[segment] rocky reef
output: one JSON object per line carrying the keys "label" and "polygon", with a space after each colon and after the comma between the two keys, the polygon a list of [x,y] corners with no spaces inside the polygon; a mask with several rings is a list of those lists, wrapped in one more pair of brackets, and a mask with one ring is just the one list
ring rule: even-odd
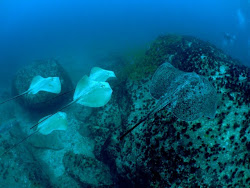
{"label": "rocky reef", "polygon": [[[102,68],[114,70],[118,78],[110,83],[114,93],[108,104],[101,108],[89,108],[76,105],[66,110],[68,115],[69,123],[69,129],[65,132],[54,132],[49,136],[37,135],[13,150],[0,159],[0,178],[3,186],[9,181],[14,182],[13,186],[24,184],[34,187],[181,187],[250,187],[250,126],[249,93],[250,89],[249,78],[249,68],[244,66],[238,61],[233,59],[211,44],[190,36],[166,35],[157,38],[151,45],[143,57],[133,63],[125,63],[120,59],[112,64],[103,64]],[[219,97],[219,102],[214,120],[205,117],[189,122],[179,120],[166,109],[161,110],[130,133],[122,141],[118,140],[121,135],[149,112],[155,105],[157,101],[151,97],[149,90],[152,76],[156,69],[165,62],[169,62],[175,67],[186,72],[194,72],[207,78],[216,89]],[[0,136],[1,147],[0,151],[2,151],[28,134],[26,120],[18,125],[8,134]]]}
{"label": "rocky reef", "polygon": [[[109,129],[102,133],[93,130],[94,136],[101,138],[97,144],[101,148],[95,152],[97,156],[112,167],[116,182],[122,187],[125,181],[129,186],[142,187],[236,187],[248,187],[250,183],[250,157],[249,96],[249,69],[227,55],[209,43],[190,36],[182,36],[169,35],[160,36],[146,53],[144,60],[151,67],[158,66],[167,61],[180,70],[187,72],[195,72],[206,77],[216,88],[220,100],[217,109],[215,119],[203,118],[190,122],[181,121],[165,110],[160,111],[154,118],[149,120],[136,129],[123,140],[117,141],[121,133],[133,125],[150,110],[155,103],[149,93],[149,84],[154,70],[143,73],[143,77],[132,78],[127,80],[115,95],[120,99],[111,105],[118,108],[101,112],[102,116],[113,117],[114,111],[120,111],[122,118],[119,128],[114,130],[115,119],[107,122],[95,121],[96,125]],[[109,137],[106,132],[110,132]]]}

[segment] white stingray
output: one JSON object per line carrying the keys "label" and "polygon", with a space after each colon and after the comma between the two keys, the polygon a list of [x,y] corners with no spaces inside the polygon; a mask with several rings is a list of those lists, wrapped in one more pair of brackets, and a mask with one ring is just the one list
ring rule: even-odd
{"label": "white stingray", "polygon": [[[68,126],[67,118],[67,114],[64,112],[57,112],[57,113],[49,117],[47,116],[38,121],[39,122],[37,130],[42,134],[47,135],[54,131],[55,130],[66,130]],[[44,120],[45,119],[47,120]]]}
{"label": "white stingray", "polygon": [[61,91],[61,83],[59,77],[51,77],[43,78],[42,76],[38,75],[39,76],[35,76],[32,80],[30,86],[28,90],[18,95],[4,101],[0,103],[1,104],[3,104],[9,101],[13,100],[22,96],[26,94],[30,94],[34,95],[41,91],[43,91],[51,93],[59,94]]}
{"label": "white stingray", "polygon": [[112,71],[106,70],[98,67],[94,67],[93,69],[92,67],[89,78],[94,81],[99,81],[104,82],[110,78],[114,77],[112,78],[116,77],[115,73]]}
{"label": "white stingray", "polygon": [[43,78],[43,77],[39,75],[34,77],[29,88],[26,92],[29,94],[36,94],[41,91],[44,91],[52,93],[59,94],[61,91],[61,85],[59,77],[51,77]]}

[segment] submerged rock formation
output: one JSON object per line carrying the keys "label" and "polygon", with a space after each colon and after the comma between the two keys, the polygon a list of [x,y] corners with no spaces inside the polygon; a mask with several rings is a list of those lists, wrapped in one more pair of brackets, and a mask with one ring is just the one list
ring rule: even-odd
{"label": "submerged rock formation", "polygon": [[[28,89],[30,85],[32,80],[35,76],[39,75],[46,78],[47,77],[59,77],[61,82],[61,93],[63,93],[69,91],[73,89],[73,86],[71,80],[66,72],[63,68],[56,60],[50,59],[51,60],[39,61],[38,61],[30,65],[28,65],[22,69],[18,71],[14,80],[13,83],[12,87],[13,95],[17,95],[22,93]],[[47,110],[50,108],[55,107],[61,104],[69,95],[61,97],[56,98],[52,100],[49,100],[53,98],[58,94],[55,94],[41,91],[35,95],[24,95],[21,99],[17,100],[21,103],[20,104],[28,108],[28,109],[37,110]]]}
{"label": "submerged rock formation", "polygon": [[[113,100],[106,108],[111,110],[103,110],[92,117],[94,121],[90,122],[90,129],[97,140],[95,153],[98,158],[110,166],[115,180],[119,186],[152,187],[229,187],[248,187],[250,183],[250,130],[249,92],[250,88],[249,79],[249,69],[225,54],[210,43],[202,41],[194,37],[184,36],[167,35],[158,38],[146,53],[144,60],[138,64],[144,64],[143,68],[137,65],[133,65],[134,69],[130,69],[130,75],[117,89],[114,93]],[[174,67],[186,72],[195,72],[206,77],[215,87],[220,98],[215,119],[211,119],[204,117],[191,122],[181,121],[165,110],[158,112],[153,119],[147,121],[125,137],[123,141],[118,141],[120,134],[132,126],[154,106],[155,102],[149,93],[149,86],[152,75],[157,67],[168,60]],[[120,125],[114,125],[114,112],[120,112]],[[109,119],[103,117],[104,121],[98,121],[101,115],[105,117],[112,117]],[[94,127],[103,127],[97,131]]]}
{"label": "submerged rock formation", "polygon": [[[67,132],[58,132],[48,137],[37,135],[13,149],[0,159],[0,185],[4,186],[10,182],[15,182],[9,186],[16,187],[20,185],[47,187],[180,187],[250,187],[250,162],[249,91],[250,87],[249,80],[249,69],[225,54],[214,46],[197,38],[185,36],[168,35],[159,37],[151,46],[142,59],[131,64],[120,63],[109,65],[115,67],[101,67],[107,69],[114,70],[118,79],[110,83],[113,90],[112,97],[108,104],[101,108],[83,108],[77,105],[71,108],[66,109],[69,121],[69,127]],[[220,99],[214,119],[203,117],[196,120],[187,122],[179,119],[166,109],[156,113],[153,118],[149,119],[136,128],[120,142],[119,137],[149,112],[156,105],[156,100],[152,98],[149,90],[152,76],[157,68],[165,62],[169,62],[175,67],[186,72],[194,72],[207,78],[214,86]],[[31,79],[37,74],[44,76],[59,76],[55,74],[61,70],[55,61],[30,66],[19,73],[13,87],[19,88],[18,93],[27,89]],[[26,136],[27,123],[31,120],[20,121],[20,127],[16,126],[17,130],[13,130],[4,136],[0,136],[1,147],[0,151],[3,152]],[[32,109],[32,100],[27,100],[25,104]],[[65,76],[66,88],[72,85]],[[41,105],[40,99],[35,104]]]}

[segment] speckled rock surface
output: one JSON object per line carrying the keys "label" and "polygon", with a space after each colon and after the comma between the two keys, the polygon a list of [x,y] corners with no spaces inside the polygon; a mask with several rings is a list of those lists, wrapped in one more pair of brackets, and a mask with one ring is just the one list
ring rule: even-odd
{"label": "speckled rock surface", "polygon": [[[13,81],[12,89],[13,95],[17,95],[22,93],[28,89],[32,80],[35,76],[39,75],[43,77],[59,77],[61,82],[61,93],[69,91],[73,89],[73,86],[71,80],[66,72],[60,64],[56,60],[51,59],[47,60],[39,61],[25,67],[17,72],[15,79]],[[47,110],[50,108],[58,108],[58,105],[61,105],[63,101],[71,97],[73,95],[67,95],[50,100],[48,100],[60,94],[55,94],[41,91],[35,95],[25,95],[17,100],[22,105],[29,109],[36,110]]]}
{"label": "speckled rock surface", "polygon": [[108,187],[112,186],[113,182],[110,180],[112,179],[109,170],[108,166],[99,161],[94,158],[88,157],[84,155],[80,154],[75,154],[71,152],[69,152],[64,155],[63,161],[65,168],[66,171],[69,175],[71,177],[81,186],[79,187]]}
{"label": "speckled rock surface", "polygon": [[[120,187],[126,186],[145,187],[250,187],[250,132],[249,91],[250,87],[249,80],[250,73],[248,68],[226,55],[214,46],[208,43],[192,37],[168,35],[159,37],[147,52],[145,58],[146,63],[155,65],[157,67],[161,64],[167,61],[180,70],[187,72],[195,72],[206,77],[214,86],[217,90],[220,100],[216,113],[215,119],[203,118],[189,122],[181,121],[165,110],[158,112],[155,116],[144,123],[137,128],[122,141],[118,141],[119,135],[134,124],[149,111],[156,101],[149,95],[149,88],[150,80],[154,71],[154,66],[150,66],[150,70],[144,78],[126,80],[122,87],[126,97],[114,92],[114,95],[118,95],[120,99],[117,106],[127,106],[123,113],[124,117],[120,127],[114,132],[112,126],[108,127],[108,123],[96,122],[96,126],[102,126],[107,125],[108,130],[104,134],[110,133],[105,142],[104,140],[100,142],[100,153],[99,158],[112,167],[113,176],[117,178],[116,181]],[[106,116],[112,116],[114,111],[106,112]]]}
{"label": "speckled rock surface", "polygon": [[[23,188],[28,187],[53,187],[49,176],[44,169],[43,165],[36,158],[31,151],[31,148],[27,142],[26,142],[19,146],[17,152],[10,152],[7,154],[0,157],[0,187],[4,187],[8,188],[17,187]],[[0,150],[1,154],[6,150],[3,150],[10,147],[25,137],[19,123],[9,131],[0,137],[0,141],[1,145]]]}

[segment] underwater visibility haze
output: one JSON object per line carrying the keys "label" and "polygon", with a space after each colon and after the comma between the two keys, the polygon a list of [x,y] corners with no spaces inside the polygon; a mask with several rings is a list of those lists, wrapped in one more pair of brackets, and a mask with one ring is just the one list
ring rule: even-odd
{"label": "underwater visibility haze", "polygon": [[32,0],[28,1],[2,0],[0,4],[0,171],[0,187],[115,187],[119,188],[136,187],[250,187],[250,78],[250,0],[244,0],[120,0]]}

